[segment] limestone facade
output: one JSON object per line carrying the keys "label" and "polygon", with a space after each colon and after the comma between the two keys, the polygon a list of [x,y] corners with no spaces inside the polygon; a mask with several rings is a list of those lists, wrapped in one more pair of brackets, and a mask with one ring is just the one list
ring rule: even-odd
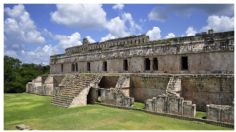
{"label": "limestone facade", "polygon": [[192,101],[187,101],[180,97],[174,96],[160,95],[156,97],[154,97],[151,99],[147,99],[145,103],[145,110],[154,112],[163,113],[168,113],[177,115],[181,115],[189,117],[195,117],[196,111],[196,105],[191,102]]}
{"label": "limestone facade", "polygon": [[185,73],[204,74],[209,73],[233,73],[234,61],[234,31],[228,32],[208,34],[195,36],[174,38],[154,41],[149,41],[148,37],[143,35],[139,36],[135,36],[106,41],[99,43],[94,43],[67,48],[65,54],[55,55],[50,57],[51,74],[65,73],[98,72],[127,73],[125,72],[134,73],[149,73],[170,73],[174,74]]}
{"label": "limestone facade", "polygon": [[227,122],[234,123],[234,108],[233,106],[225,105],[220,105],[211,104],[207,105],[207,119],[212,120],[218,121],[221,122]]}
{"label": "limestone facade", "polygon": [[191,117],[195,116],[196,111],[208,111],[208,119],[226,122],[233,122],[227,109],[220,110],[220,117],[217,116],[213,118],[212,115],[219,115],[212,112],[216,109],[207,104],[222,105],[228,105],[233,107],[234,93],[234,31],[215,33],[211,32],[207,33],[196,34],[195,36],[181,37],[152,41],[149,40],[149,37],[144,35],[127,37],[109,40],[102,42],[91,43],[86,39],[83,40],[83,45],[67,48],[64,54],[54,55],[50,57],[50,75],[46,77],[39,77],[28,83],[26,87],[26,92],[44,95],[49,95],[53,96],[52,104],[65,107],[71,107],[90,103],[101,102],[107,104],[125,107],[131,107],[135,100],[136,101],[145,103],[145,109],[149,111],[174,114]]}

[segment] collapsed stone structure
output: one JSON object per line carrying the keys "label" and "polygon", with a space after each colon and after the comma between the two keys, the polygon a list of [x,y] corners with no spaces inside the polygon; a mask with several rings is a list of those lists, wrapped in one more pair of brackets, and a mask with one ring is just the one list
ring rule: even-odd
{"label": "collapsed stone structure", "polygon": [[207,106],[207,119],[212,120],[214,120],[222,122],[229,122],[233,123],[234,121],[234,108],[233,106],[225,105],[220,105],[210,104],[208,105]]}
{"label": "collapsed stone structure", "polygon": [[[52,103],[59,106],[70,107],[81,105],[85,105],[88,103],[101,102],[107,104],[128,107],[132,107],[134,101],[145,102],[145,110],[154,112],[169,113],[192,117],[195,116],[196,111],[208,111],[209,119],[226,122],[232,122],[233,118],[224,118],[224,114],[219,115],[223,118],[212,118],[211,116],[216,114],[212,107],[206,106],[209,104],[222,105],[228,105],[233,107],[234,91],[234,31],[214,33],[212,29],[207,33],[199,33],[194,36],[179,37],[154,41],[150,41],[148,36],[143,35],[137,36],[132,36],[109,40],[102,42],[91,43],[86,39],[83,40],[83,45],[67,48],[64,54],[54,55],[50,57],[50,75],[39,77],[28,83],[26,87],[27,92],[36,94],[53,96]],[[226,109],[220,109],[223,114]]]}
{"label": "collapsed stone structure", "polygon": [[193,102],[191,101],[187,101],[185,100],[181,97],[175,96],[159,95],[158,97],[154,97],[151,99],[147,99],[145,103],[145,110],[154,112],[165,113],[169,113],[173,114],[186,116],[189,117],[195,117],[196,111],[196,105],[191,103]]}

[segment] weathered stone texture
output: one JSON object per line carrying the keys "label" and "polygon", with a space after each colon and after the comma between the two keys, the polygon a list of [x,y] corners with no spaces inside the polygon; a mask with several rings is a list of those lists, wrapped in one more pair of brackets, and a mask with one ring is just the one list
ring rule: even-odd
{"label": "weathered stone texture", "polygon": [[145,102],[145,110],[148,111],[156,112],[161,113],[168,113],[173,114],[186,116],[191,117],[195,117],[196,109],[196,105],[191,102],[192,101],[187,101],[180,97],[174,96],[160,95],[156,97],[154,97],[151,99],[147,99]]}
{"label": "weathered stone texture", "polygon": [[101,89],[101,102],[106,104],[119,106],[126,107],[130,107],[132,106],[134,102],[134,98],[126,97],[122,92],[113,90],[111,89]]}
{"label": "weathered stone texture", "polygon": [[[116,73],[125,72],[129,72],[133,73],[146,72],[171,73],[175,74],[178,73],[199,73],[203,74],[208,73],[233,73],[234,61],[234,32],[225,32],[223,33],[216,33],[213,35],[206,35],[191,37],[186,37],[169,39],[165,40],[155,41],[145,41],[145,43],[134,45],[130,44],[129,40],[124,40],[128,38],[120,38],[123,42],[118,47],[111,45],[114,43],[100,44],[91,44],[73,47],[66,49],[66,53],[58,55],[51,56],[50,62],[51,68],[51,73],[55,74],[62,73],[60,69],[60,65],[64,64],[63,69],[64,67],[63,73],[69,73],[73,72],[71,67],[72,63],[77,63],[79,68],[79,72],[118,72]],[[151,66],[151,70],[145,70],[145,66],[144,61],[145,58],[151,58],[149,59],[158,58],[158,70],[153,70]],[[186,70],[181,69],[181,56],[188,56],[188,69]],[[128,60],[128,71],[124,70],[123,65],[123,61],[124,59]],[[107,71],[103,71],[103,62],[107,60]],[[89,71],[87,69],[87,62],[91,62],[91,70]],[[139,39],[140,36],[135,36],[131,39]],[[208,38],[215,40],[212,42],[208,42]],[[88,50],[93,48],[98,50]],[[151,64],[153,63],[151,60]]]}
{"label": "weathered stone texture", "polygon": [[26,92],[31,93],[37,94],[40,95],[44,95],[53,96],[55,92],[55,87],[58,87],[59,84],[64,77],[64,75],[50,75],[48,76],[39,76],[35,79],[31,81],[33,82],[28,82],[26,85]]}
{"label": "weathered stone texture", "polygon": [[211,104],[207,105],[207,119],[216,121],[225,122],[234,123],[234,108],[233,106],[225,105],[220,105]]}
{"label": "weathered stone texture", "polygon": [[[198,34],[196,36],[173,38],[154,41],[149,41],[148,36],[143,35],[120,38],[103,42],[91,43],[84,39],[84,45],[67,48],[65,54],[55,55],[50,57],[50,73],[52,74],[47,77],[38,77],[26,85],[26,92],[44,95],[56,95],[53,102],[58,105],[68,107],[87,104],[99,101],[108,104],[127,107],[131,107],[134,101],[145,102],[145,109],[156,112],[182,115],[190,117],[195,117],[196,110],[206,111],[206,104],[233,105],[234,95],[234,80],[233,76],[234,70],[234,31],[218,33]],[[219,110],[219,108],[208,107],[209,115],[209,119],[231,122],[230,109]],[[95,81],[96,83],[90,82],[94,79],[76,78],[84,73],[93,73],[88,75],[102,75],[100,79]],[[72,77],[63,77],[67,74]],[[73,68],[76,64],[76,70]],[[95,84],[92,86],[89,84]]]}
{"label": "weathered stone texture", "polygon": [[183,115],[190,117],[195,117],[196,113],[196,104],[192,104],[192,101],[188,101],[184,100],[183,103]]}
{"label": "weathered stone texture", "polygon": [[146,99],[158,96],[158,95],[165,94],[167,85],[169,81],[169,76],[155,76],[145,75],[147,76],[141,75],[132,75],[131,78],[131,97],[134,97],[136,101],[139,101],[144,102]]}
{"label": "weathered stone texture", "polygon": [[234,80],[233,76],[225,75],[218,76],[214,75],[200,75],[198,76],[183,76],[181,80],[182,80],[182,91],[181,96],[188,100],[190,100],[197,105],[197,110],[200,110],[205,111],[206,109],[206,104],[215,104],[228,105],[232,105],[234,96]]}
{"label": "weathered stone texture", "polygon": [[55,106],[56,105],[64,107],[72,107],[76,106],[85,105],[87,104],[87,97],[89,93],[90,88],[93,87],[97,87],[98,83],[101,79],[101,77],[96,75],[74,74],[76,75],[69,74],[71,75],[66,75],[62,81],[59,86],[59,91],[55,95],[53,98],[52,102]]}
{"label": "weathered stone texture", "polygon": [[30,127],[24,124],[19,124],[15,126],[17,127],[16,128],[19,130],[32,130]]}

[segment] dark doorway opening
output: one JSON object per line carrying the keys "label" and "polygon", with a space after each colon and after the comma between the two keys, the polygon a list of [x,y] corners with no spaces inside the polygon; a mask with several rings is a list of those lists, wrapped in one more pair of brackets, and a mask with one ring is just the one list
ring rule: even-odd
{"label": "dark doorway opening", "polygon": [[74,72],[75,68],[73,62],[71,65],[71,71]]}
{"label": "dark doorway opening", "polygon": [[119,76],[103,76],[99,84],[98,84],[100,88],[115,88],[116,85],[118,80]]}
{"label": "dark doorway opening", "polygon": [[107,62],[105,60],[103,63],[103,71],[107,71]]}
{"label": "dark doorway opening", "polygon": [[181,56],[181,70],[188,70],[188,57],[187,56],[183,56],[182,58]]}
{"label": "dark doorway opening", "polygon": [[158,60],[159,59],[155,58],[153,60],[153,70],[158,70]]}
{"label": "dark doorway opening", "polygon": [[124,60],[123,63],[123,67],[124,71],[128,71],[128,60]]}
{"label": "dark doorway opening", "polygon": [[75,67],[76,72],[78,72],[78,62],[77,64],[76,62]]}
{"label": "dark doorway opening", "polygon": [[92,70],[90,68],[90,62],[87,62],[87,71],[88,71]]}
{"label": "dark doorway opening", "polygon": [[63,71],[64,67],[63,69],[63,64],[61,64],[61,72],[63,72]]}
{"label": "dark doorway opening", "polygon": [[87,96],[87,104],[94,104],[96,102],[96,98],[94,93],[96,92],[96,89],[90,88],[89,92]]}
{"label": "dark doorway opening", "polygon": [[145,58],[145,62],[144,60],[145,66],[145,70],[150,70],[150,59],[149,58]]}

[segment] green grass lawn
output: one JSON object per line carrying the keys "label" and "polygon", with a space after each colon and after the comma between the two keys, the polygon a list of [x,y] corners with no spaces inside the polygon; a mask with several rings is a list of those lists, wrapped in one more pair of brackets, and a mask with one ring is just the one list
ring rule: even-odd
{"label": "green grass lawn", "polygon": [[196,118],[200,118],[205,119],[207,115],[207,113],[205,112],[197,111],[196,114]]}
{"label": "green grass lawn", "polygon": [[35,130],[73,130],[75,129],[80,130],[84,129],[89,130],[95,129],[100,130],[105,130],[109,129],[122,130],[126,129],[127,130],[150,130],[154,129],[159,130],[212,130],[218,129],[219,130],[230,128],[221,127],[198,122],[182,120],[161,116],[154,115],[143,112],[131,110],[126,110],[98,105],[91,105],[79,107],[71,108],[67,109],[54,106],[50,104],[51,97],[33,95],[24,93],[25,94],[4,94],[4,126],[5,130],[14,129],[17,124],[24,124],[29,126]]}
{"label": "green grass lawn", "polygon": [[145,104],[140,102],[134,102],[133,107],[136,108],[140,109],[144,109]]}

